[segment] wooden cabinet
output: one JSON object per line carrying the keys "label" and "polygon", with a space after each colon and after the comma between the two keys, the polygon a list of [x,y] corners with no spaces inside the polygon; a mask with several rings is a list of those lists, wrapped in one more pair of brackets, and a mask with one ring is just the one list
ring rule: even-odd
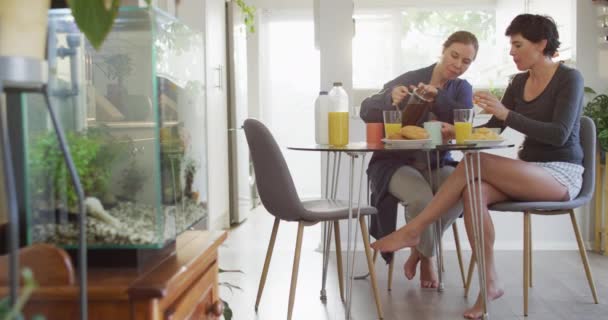
{"label": "wooden cabinet", "polygon": [[[176,249],[172,256],[140,270],[128,268],[116,268],[108,269],[94,268],[89,269],[88,282],[89,320],[114,320],[131,319],[135,320],[186,319],[219,319],[222,311],[218,288],[218,260],[217,249],[226,237],[226,232],[186,231],[177,238]],[[79,306],[77,285],[42,286],[35,291],[26,306],[25,311],[27,319],[36,314],[44,315],[47,320],[60,319],[78,319]],[[2,287],[0,293],[7,294],[7,287]]]}

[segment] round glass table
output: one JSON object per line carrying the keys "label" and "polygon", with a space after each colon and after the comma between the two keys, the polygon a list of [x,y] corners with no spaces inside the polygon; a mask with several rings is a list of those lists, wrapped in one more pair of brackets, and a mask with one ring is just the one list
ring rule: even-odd
{"label": "round glass table", "polygon": [[[354,190],[355,163],[356,159],[361,159],[361,169],[358,181],[363,181],[365,158],[369,152],[387,152],[420,151],[426,152],[429,180],[432,190],[433,180],[431,176],[431,152],[460,151],[464,153],[464,161],[467,189],[473,193],[468,196],[471,200],[472,215],[476,252],[482,252],[484,235],[483,236],[482,194],[481,185],[474,183],[477,179],[481,179],[480,152],[488,150],[510,148],[515,145],[505,142],[493,145],[463,144],[446,144],[434,146],[429,144],[410,146],[403,146],[382,144],[369,144],[365,142],[356,142],[340,147],[328,145],[289,146],[288,150],[327,152],[325,188],[324,196],[329,199],[335,199],[337,195],[338,181],[340,171],[341,155],[345,154],[350,158],[348,198],[349,208],[347,251],[346,282],[346,319],[350,319],[354,257],[357,242],[356,237],[358,227],[356,223],[360,217],[361,199],[363,183],[359,183],[359,188],[356,204],[354,200]],[[323,274],[321,294],[321,299],[326,300],[325,287],[332,226],[330,223],[325,223],[323,233]],[[484,301],[483,319],[488,317],[487,308],[485,260],[481,254],[477,261],[479,266],[478,273],[481,293]],[[443,291],[444,287],[443,283],[441,254],[437,254],[437,265],[439,285],[438,290]],[[441,232],[436,232],[437,238],[437,252],[441,252]],[[435,228],[440,228],[440,221],[435,222]],[[356,219],[353,219],[353,209],[357,211]],[[435,184],[439,181],[438,174],[435,174]],[[438,167],[440,158],[437,153],[436,159]],[[354,220],[354,232],[351,228]],[[351,250],[351,241],[353,245]]]}

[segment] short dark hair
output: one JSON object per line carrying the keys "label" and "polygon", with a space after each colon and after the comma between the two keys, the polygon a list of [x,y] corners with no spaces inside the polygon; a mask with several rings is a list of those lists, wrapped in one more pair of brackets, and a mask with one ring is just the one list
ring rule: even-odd
{"label": "short dark hair", "polygon": [[551,17],[547,16],[532,14],[520,14],[514,18],[505,31],[505,36],[510,36],[518,34],[522,35],[526,39],[534,43],[537,43],[543,40],[547,40],[547,44],[543,52],[545,56],[553,57],[560,45],[559,36],[556,24]]}
{"label": "short dark hair", "polygon": [[461,43],[467,45],[472,44],[475,50],[475,58],[480,47],[479,46],[478,41],[476,37],[473,33],[466,31],[460,30],[462,31],[457,31],[451,34],[446,40],[443,44],[443,48],[444,50],[454,43]]}

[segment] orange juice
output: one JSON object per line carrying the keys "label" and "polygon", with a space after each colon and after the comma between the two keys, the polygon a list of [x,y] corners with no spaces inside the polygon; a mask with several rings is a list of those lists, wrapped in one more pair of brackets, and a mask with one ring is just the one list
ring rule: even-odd
{"label": "orange juice", "polygon": [[455,122],[454,126],[455,130],[456,143],[459,144],[464,144],[464,140],[468,139],[469,137],[472,133],[472,123],[468,122]]}
{"label": "orange juice", "polygon": [[386,123],[384,124],[385,130],[385,136],[388,140],[391,134],[400,132],[401,127],[401,123]]}
{"label": "orange juice", "polygon": [[328,115],[329,142],[330,145],[335,146],[344,146],[348,144],[349,136],[349,131],[348,112],[329,112]]}

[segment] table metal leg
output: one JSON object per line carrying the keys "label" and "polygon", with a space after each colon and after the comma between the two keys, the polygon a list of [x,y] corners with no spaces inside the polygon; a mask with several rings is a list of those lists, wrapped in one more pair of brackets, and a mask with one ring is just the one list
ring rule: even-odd
{"label": "table metal leg", "polygon": [[[366,154],[364,153],[347,153],[351,158],[349,181],[349,203],[348,230],[347,259],[347,272],[346,276],[347,280],[346,285],[347,291],[346,299],[347,303],[346,318],[348,320],[351,316],[352,294],[352,285],[354,270],[354,265],[357,239],[358,225],[360,217],[360,212],[362,201],[361,197],[363,192],[362,193],[365,158]],[[361,155],[361,169],[359,179],[359,188],[357,198],[357,213],[355,218],[353,215],[354,177],[354,169],[355,159],[359,157]],[[351,225],[354,219],[354,232],[352,232]],[[353,249],[350,251],[351,242],[353,242]]]}
{"label": "table metal leg", "polygon": [[[326,288],[327,266],[326,262],[328,259],[328,255],[326,251],[327,248],[326,243],[328,238],[327,231],[327,223],[323,221],[322,226],[322,261],[323,259],[322,266],[322,286],[320,292],[320,299],[325,302],[327,298],[326,293]],[[330,182],[329,169],[330,157],[332,153],[327,153],[326,161],[325,180],[325,184],[324,197],[329,200],[329,180]]]}
{"label": "table metal leg", "polygon": [[329,258],[332,234],[333,222],[329,221],[323,223],[323,235],[324,239],[323,244],[323,269],[322,284],[322,288],[320,294],[320,299],[325,302],[326,300],[327,302],[326,287],[327,274]]}
{"label": "table metal leg", "polygon": [[[339,176],[339,162],[341,159],[341,153],[328,152],[327,156],[326,167],[326,177],[324,197],[327,199],[335,200],[337,195],[337,188]],[[330,249],[333,226],[333,222],[323,222],[322,225],[323,230],[322,235],[322,252],[323,256],[322,269],[322,287],[320,291],[320,298],[323,302],[327,300],[326,289],[326,283]],[[333,155],[333,160],[332,173],[330,176],[330,159]]]}
{"label": "table metal leg", "polygon": [[346,303],[346,320],[350,319],[351,301],[351,294],[352,284],[350,280],[352,275],[351,264],[351,254],[353,254],[351,250],[352,229],[351,225],[352,221],[352,207],[354,171],[354,167],[355,157],[351,155],[351,158],[349,170],[349,195],[348,199],[349,209],[349,215],[347,221],[347,256],[346,261],[347,261],[345,278]]}
{"label": "table metal leg", "polygon": [[[370,186],[369,177],[366,183],[366,202],[368,206],[369,206],[371,202],[369,188]],[[354,276],[354,280],[364,280],[371,275],[369,271],[364,274],[358,276]],[[371,219],[372,217],[373,216],[369,215],[366,217],[367,221],[367,226],[371,226]],[[371,242],[371,236],[368,231],[368,241]],[[374,258],[376,254],[374,250]],[[375,259],[372,260],[375,262]]]}
{"label": "table metal leg", "polygon": [[478,269],[480,292],[483,308],[482,319],[489,319],[486,286],[486,274],[484,236],[482,189],[482,184],[475,181],[481,181],[481,176],[480,151],[468,151],[464,153],[465,175],[468,195],[471,202],[470,207],[472,216],[473,230],[475,242],[475,255],[478,265]]}
{"label": "table metal leg", "polygon": [[[444,288],[443,275],[443,271],[442,266],[443,264],[441,252],[442,252],[442,246],[441,242],[442,238],[441,234],[442,230],[441,223],[441,217],[434,223],[433,227],[435,231],[435,247],[437,267],[437,271],[439,284],[437,288],[439,292],[442,292]],[[435,191],[434,186],[439,186],[439,173],[438,169],[433,176],[432,172],[431,160],[430,155],[431,151],[426,151],[427,161],[427,165],[428,177],[429,185],[434,195]],[[437,164],[437,170],[439,167],[439,161]],[[439,153],[437,151],[437,160],[438,158]]]}

